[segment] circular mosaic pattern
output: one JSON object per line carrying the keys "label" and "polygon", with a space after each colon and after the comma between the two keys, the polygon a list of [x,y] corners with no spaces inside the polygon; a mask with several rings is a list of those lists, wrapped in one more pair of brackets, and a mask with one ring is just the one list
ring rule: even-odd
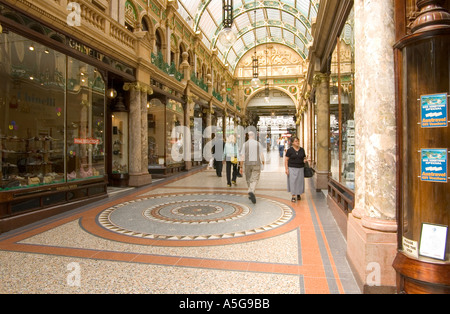
{"label": "circular mosaic pattern", "polygon": [[289,222],[295,216],[292,208],[282,203],[270,199],[259,197],[256,205],[251,203],[247,195],[229,194],[186,193],[174,195],[162,195],[139,199],[119,204],[102,211],[97,218],[100,225],[108,230],[125,235],[141,238],[167,240],[203,240],[220,239],[245,236],[267,231],[281,226]]}
{"label": "circular mosaic pattern", "polygon": [[[169,223],[195,224],[212,223],[218,223],[240,218],[250,213],[249,207],[228,201],[222,201],[199,199],[193,200],[186,200],[169,202],[156,205],[144,211],[144,216],[149,219]],[[181,206],[180,204],[185,204]]]}

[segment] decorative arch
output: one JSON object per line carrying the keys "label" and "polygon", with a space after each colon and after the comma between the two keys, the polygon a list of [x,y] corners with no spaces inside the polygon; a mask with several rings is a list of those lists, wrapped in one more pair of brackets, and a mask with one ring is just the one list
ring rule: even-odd
{"label": "decorative arch", "polygon": [[146,12],[142,12],[142,13],[140,17],[141,24],[143,25],[144,20],[148,27],[148,33],[150,34],[154,34],[155,32],[155,26],[151,18]]}
{"label": "decorative arch", "polygon": [[[255,90],[254,90],[252,94],[251,93],[245,102],[244,103],[243,108],[246,112],[249,103],[250,103],[251,100],[262,91],[264,91],[265,87],[263,86],[259,88]],[[293,102],[296,108],[297,108],[298,104],[298,100],[284,89],[278,86],[272,86],[268,89],[273,90],[277,90],[282,92],[288,96]]]}

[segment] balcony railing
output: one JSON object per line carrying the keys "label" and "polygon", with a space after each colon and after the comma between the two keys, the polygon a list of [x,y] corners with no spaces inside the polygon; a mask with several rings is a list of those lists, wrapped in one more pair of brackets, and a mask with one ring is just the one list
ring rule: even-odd
{"label": "balcony railing", "polygon": [[151,61],[153,65],[154,65],[165,73],[174,77],[177,81],[181,81],[184,77],[184,75],[176,70],[176,67],[174,63],[173,63],[169,66],[164,60],[162,53],[160,51],[156,56],[152,51],[151,56]]}
{"label": "balcony railing", "polygon": [[196,73],[192,73],[191,76],[191,81],[195,82],[194,83],[205,91],[208,92],[208,87],[206,83],[205,83],[203,79],[198,79],[195,74]]}

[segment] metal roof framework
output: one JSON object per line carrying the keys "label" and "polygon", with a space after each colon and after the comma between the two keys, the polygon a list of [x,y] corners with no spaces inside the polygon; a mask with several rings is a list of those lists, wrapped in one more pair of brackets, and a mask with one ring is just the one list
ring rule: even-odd
{"label": "metal roof framework", "polygon": [[290,47],[305,60],[308,56],[308,51],[313,40],[311,32],[312,21],[317,15],[320,0],[262,0],[258,1],[252,0],[234,0],[233,11],[233,30],[238,38],[232,47],[226,50],[218,40],[219,33],[223,29],[222,16],[222,0],[179,0],[178,10],[182,17],[192,22],[193,31],[201,31],[203,43],[210,49],[217,49],[219,57],[225,65],[229,65],[231,71],[233,71],[241,58],[250,50],[260,45],[268,43],[278,43]]}

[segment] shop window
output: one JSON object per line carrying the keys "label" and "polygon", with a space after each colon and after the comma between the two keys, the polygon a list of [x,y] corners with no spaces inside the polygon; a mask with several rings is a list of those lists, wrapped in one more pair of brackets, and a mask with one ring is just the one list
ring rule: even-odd
{"label": "shop window", "polygon": [[10,31],[0,34],[0,112],[2,113],[0,121],[0,191],[5,191],[66,182],[72,180],[104,176],[104,97],[105,91],[103,79],[96,69],[88,65]]}
{"label": "shop window", "polygon": [[153,168],[159,168],[164,167],[165,163],[165,119],[165,104],[155,97],[149,102],[148,115],[148,158],[149,166]]}
{"label": "shop window", "polygon": [[69,57],[68,62],[67,112],[67,181],[100,177],[105,174],[104,133],[104,119],[105,85],[101,75],[95,68],[85,63]]}
{"label": "shop window", "polygon": [[[164,100],[164,104],[159,98],[154,98],[149,102],[148,115],[148,145],[149,169],[154,169],[170,167],[180,163],[171,156],[172,148],[181,153],[184,142],[183,133],[181,130],[172,137],[172,131],[176,127],[181,127],[185,125],[184,116],[184,109],[181,103],[171,99]],[[172,146],[174,145],[178,146],[178,148]]]}
{"label": "shop window", "polygon": [[352,22],[353,14],[350,14],[349,20],[346,25],[341,35],[337,40],[337,44],[332,56],[330,85],[330,165],[332,177],[334,180],[351,189],[354,189],[355,175],[355,124],[354,115],[355,111],[354,76],[354,51]]}
{"label": "shop window", "polygon": [[[175,132],[175,136],[172,138],[172,131],[175,127],[184,126],[184,112],[183,105],[175,100],[169,99],[166,108],[166,165],[169,166],[180,162],[174,160],[171,153],[173,149],[181,154],[183,153],[182,148],[184,144],[183,132]],[[175,148],[171,147],[175,144]]]}
{"label": "shop window", "polygon": [[0,190],[7,190],[55,183],[64,182],[64,136],[66,56],[12,32],[0,34],[0,110],[1,114],[0,125]]}

